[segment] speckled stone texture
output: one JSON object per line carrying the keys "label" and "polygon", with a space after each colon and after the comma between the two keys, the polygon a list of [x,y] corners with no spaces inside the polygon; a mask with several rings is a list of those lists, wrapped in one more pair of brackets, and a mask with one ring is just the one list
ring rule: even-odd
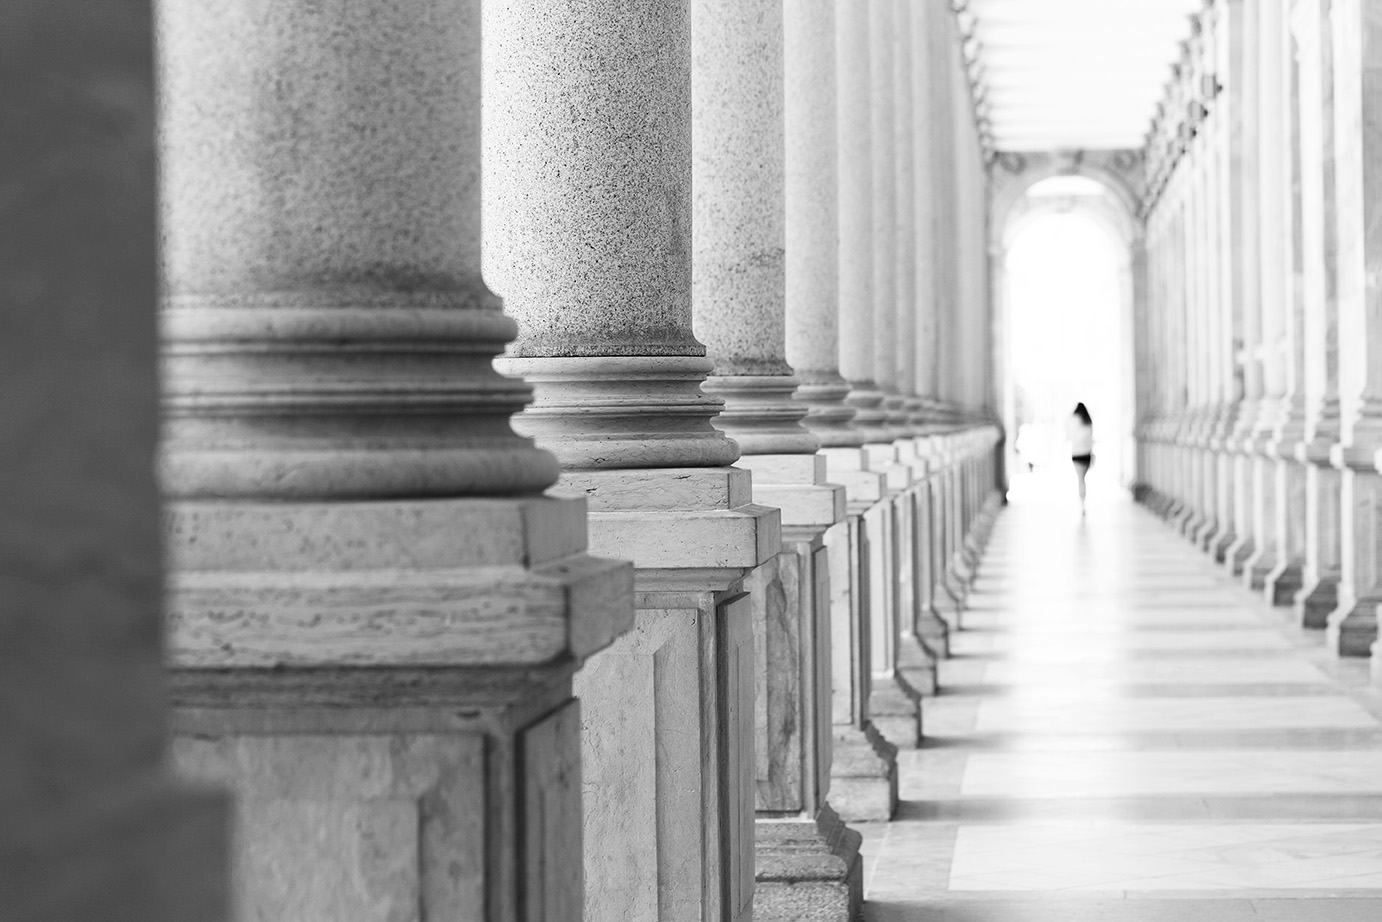
{"label": "speckled stone texture", "polygon": [[914,419],[920,407],[917,395],[917,275],[918,254],[917,247],[916,147],[919,143],[913,96],[915,62],[911,18],[914,5],[910,0],[892,0],[894,9],[891,33],[893,44],[893,78],[895,165],[896,324],[895,328],[896,388],[904,400],[907,432],[914,432]]}
{"label": "speckled stone texture", "polygon": [[896,132],[895,64],[897,35],[895,0],[880,0],[868,4],[871,157],[873,177],[871,186],[873,235],[871,248],[873,279],[872,329],[873,337],[873,380],[883,392],[888,424],[894,428],[903,422],[898,377],[898,226],[899,194],[897,170],[898,150]]}
{"label": "speckled stone texture", "polygon": [[164,772],[165,692],[160,647],[162,585],[158,491],[152,466],[158,429],[153,41],[148,4],[13,0],[0,6],[0,218],[0,428],[5,433],[0,465],[0,625],[0,740],[0,915],[7,920],[110,920],[114,922],[215,922],[229,917],[225,800],[219,793],[185,791]]}
{"label": "speckled stone texture", "polygon": [[886,417],[881,408],[883,397],[875,382],[874,275],[874,177],[871,73],[870,68],[870,4],[837,5],[836,30],[837,101],[837,159],[839,170],[839,326],[840,372],[852,388],[847,403],[856,409],[855,423],[870,441],[890,441],[892,436],[885,426]]}
{"label": "speckled stone texture", "polygon": [[786,821],[758,824],[759,861],[756,876],[755,922],[855,922],[863,917],[863,863],[859,854],[861,835],[847,827],[833,810],[826,808],[815,822]]}
{"label": "speckled stone texture", "polygon": [[783,63],[783,5],[775,0],[699,0],[692,4],[693,215],[693,304],[696,333],[705,343],[715,368],[703,389],[725,400],[725,408],[715,422],[747,454],[812,453],[819,443],[800,425],[808,409],[792,399],[797,383],[785,359]]}
{"label": "speckled stone texture", "polygon": [[520,324],[520,337],[510,351],[514,356],[704,355],[691,333],[691,105],[690,13],[687,3],[648,4],[630,0],[562,0],[537,6],[521,0],[489,0],[485,4],[485,274]]}
{"label": "speckled stone texture", "polygon": [[572,698],[572,673],[633,625],[633,567],[587,554],[586,501],[541,495],[557,476],[556,460],[510,430],[509,415],[527,401],[527,385],[496,374],[490,361],[516,329],[480,279],[480,10],[478,1],[327,0],[280,4],[162,5],[167,234],[170,443],[164,472],[180,497],[166,517],[171,617],[168,635],[178,764],[187,775],[236,790],[237,901],[247,918],[356,922],[423,916],[498,921],[525,915],[548,922],[579,919],[583,888],[579,708]]}
{"label": "speckled stone texture", "polygon": [[531,494],[556,480],[556,461],[513,433],[507,418],[528,402],[529,388],[495,373],[490,362],[516,331],[480,278],[479,0],[257,3],[238,1],[211,5],[158,3],[159,23],[167,428],[162,477],[166,491],[179,496],[375,497]]}
{"label": "speckled stone texture", "polygon": [[784,272],[783,3],[766,0],[697,0],[692,4],[693,296],[695,332],[721,376],[791,374],[784,357]]}
{"label": "speckled stone texture", "polygon": [[520,324],[520,336],[497,366],[534,384],[535,405],[514,424],[557,455],[564,469],[713,466],[733,463],[739,448],[709,422],[724,404],[698,387],[713,366],[692,331],[691,72],[689,5],[612,0],[594,3],[566,0],[539,8],[517,0],[484,3],[485,41],[484,273]]}
{"label": "speckled stone texture", "polygon": [[805,424],[825,447],[863,445],[864,435],[851,425],[856,411],[844,403],[849,388],[840,373],[839,250],[839,191],[835,48],[836,36],[836,4],[831,0],[802,0],[784,5],[785,135],[785,237],[786,356],[800,382],[795,396],[810,408]]}

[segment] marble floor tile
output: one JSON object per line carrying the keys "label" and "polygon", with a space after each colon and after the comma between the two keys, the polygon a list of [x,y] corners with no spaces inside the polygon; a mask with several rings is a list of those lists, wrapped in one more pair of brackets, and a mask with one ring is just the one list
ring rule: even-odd
{"label": "marble floor tile", "polygon": [[899,754],[901,808],[896,821],[865,830],[869,922],[1352,922],[1382,919],[1382,699],[1368,684],[1366,663],[1338,663],[1323,652],[1319,635],[1299,631],[1146,512],[1122,501],[1094,509],[1083,524],[1045,506],[1014,503],[1000,519],[952,647],[956,655],[940,665],[941,694],[924,702],[925,745]]}

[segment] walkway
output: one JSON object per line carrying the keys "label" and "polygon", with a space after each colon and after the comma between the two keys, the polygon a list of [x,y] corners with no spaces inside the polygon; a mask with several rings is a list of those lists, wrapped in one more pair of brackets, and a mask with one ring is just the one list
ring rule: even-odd
{"label": "walkway", "polygon": [[1084,523],[1068,506],[1028,498],[1011,505],[998,524],[952,659],[944,665],[942,696],[926,703],[927,748],[902,755],[901,821],[865,829],[869,922],[1148,922],[1382,920],[1382,697],[1367,686],[1365,663],[1333,663],[1316,637],[1289,627],[1283,614],[1258,603],[1152,515],[1121,499],[1094,508]]}

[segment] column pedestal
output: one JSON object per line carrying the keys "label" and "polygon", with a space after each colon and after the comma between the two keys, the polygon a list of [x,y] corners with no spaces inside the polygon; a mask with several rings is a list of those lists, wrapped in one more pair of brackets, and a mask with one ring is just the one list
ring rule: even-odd
{"label": "column pedestal", "polygon": [[825,806],[813,821],[760,819],[757,824],[758,846],[757,894],[754,909],[754,922],[853,922],[861,917],[863,902],[863,872],[860,854],[861,836],[845,824],[831,807]]}
{"label": "column pedestal", "polygon": [[1377,607],[1382,601],[1382,579],[1377,544],[1379,510],[1382,506],[1382,476],[1368,462],[1373,460],[1370,452],[1335,445],[1330,455],[1333,466],[1341,472],[1341,550],[1342,570],[1338,593],[1339,606],[1327,617],[1326,646],[1339,656],[1368,656],[1377,637]]}
{"label": "column pedestal", "polygon": [[755,499],[783,510],[783,552],[753,572],[745,582],[753,606],[757,687],[755,719],[757,753],[755,851],[756,885],[754,919],[787,922],[802,918],[852,922],[862,900],[862,866],[858,852],[860,836],[846,827],[825,800],[829,789],[833,739],[831,669],[830,565],[823,535],[847,516],[845,488],[825,483],[826,459],[820,455],[749,455],[739,463],[753,472]]}
{"label": "column pedestal", "polygon": [[751,914],[754,866],[754,666],[753,613],[742,580],[781,551],[780,511],[752,503],[750,473],[735,467],[568,471],[555,489],[587,497],[592,551],[634,561],[636,615],[633,630],[587,664],[574,686],[582,702],[586,848],[586,918],[651,922],[672,917],[732,922]]}
{"label": "column pedestal", "polygon": [[827,474],[832,482],[845,483],[849,513],[846,521],[829,529],[824,537],[830,567],[833,754],[830,778],[830,803],[846,821],[885,821],[891,819],[897,808],[896,748],[873,727],[869,705],[873,683],[869,610],[870,579],[869,546],[865,539],[864,512],[879,503],[885,491],[883,474],[869,470],[867,454],[859,448],[824,448],[821,453],[827,458]]}
{"label": "column pedestal", "polygon": [[1260,440],[1253,440],[1254,455],[1251,460],[1253,508],[1254,554],[1244,562],[1242,577],[1245,586],[1255,592],[1263,592],[1268,577],[1277,566],[1277,554],[1273,535],[1274,529],[1276,495],[1275,484],[1276,460],[1263,456]]}
{"label": "column pedestal", "polygon": [[1301,443],[1297,448],[1297,458],[1305,467],[1306,493],[1306,533],[1307,554],[1302,587],[1293,600],[1294,621],[1302,628],[1321,629],[1326,627],[1329,614],[1338,607],[1340,505],[1340,474],[1329,466],[1330,442]]}
{"label": "column pedestal", "polygon": [[1295,461],[1278,461],[1276,469],[1279,542],[1281,548],[1276,565],[1264,580],[1264,594],[1268,604],[1276,607],[1293,605],[1295,598],[1304,586],[1304,549],[1298,545],[1304,540],[1304,471]]}
{"label": "column pedestal", "polygon": [[522,891],[542,895],[538,919],[577,918],[582,879],[570,869],[582,854],[579,707],[571,698],[571,677],[582,661],[628,627],[629,567],[584,554],[585,513],[581,502],[537,497],[348,503],[177,503],[167,519],[170,563],[168,654],[173,679],[175,763],[188,776],[225,785],[236,793],[239,904],[246,917],[375,920],[383,907],[423,907],[430,913],[502,919]]}

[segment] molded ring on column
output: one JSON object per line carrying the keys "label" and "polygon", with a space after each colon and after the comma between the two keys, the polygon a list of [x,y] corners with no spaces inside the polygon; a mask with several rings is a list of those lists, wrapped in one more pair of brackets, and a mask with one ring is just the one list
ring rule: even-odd
{"label": "molded ring on column", "polygon": [[808,376],[798,387],[793,398],[806,406],[808,412],[803,424],[818,440],[822,448],[849,447],[858,447],[867,443],[864,433],[854,425],[857,411],[846,403],[850,390],[849,385],[839,375],[830,375],[818,381],[811,381]]}
{"label": "molded ring on column", "polygon": [[792,375],[711,375],[701,387],[705,393],[722,398],[725,402],[725,408],[713,424],[740,445],[741,453],[747,455],[780,454],[813,454],[820,446],[820,441],[801,424],[810,410],[792,398],[799,381]]}
{"label": "molded ring on column", "polygon": [[162,313],[165,429],[159,468],[165,493],[178,498],[385,498],[533,494],[554,483],[559,472],[554,458],[514,432],[508,419],[530,401],[531,388],[494,370],[492,360],[516,330],[489,293],[443,292],[432,294],[385,293],[338,299],[322,293],[286,293],[235,300],[198,297],[171,298]]}
{"label": "molded ring on column", "polygon": [[494,364],[505,373],[523,377],[534,389],[534,403],[513,421],[515,429],[555,454],[564,469],[604,469],[712,467],[731,465],[741,455],[738,445],[710,423],[724,409],[723,401],[702,391],[701,386],[712,366],[707,358],[692,356],[595,356],[587,357],[502,357]]}
{"label": "molded ring on column", "polygon": [[884,408],[885,394],[872,381],[850,382],[851,391],[846,399],[847,405],[856,409],[854,425],[864,434],[866,443],[892,442],[896,435],[888,428],[886,412]]}

